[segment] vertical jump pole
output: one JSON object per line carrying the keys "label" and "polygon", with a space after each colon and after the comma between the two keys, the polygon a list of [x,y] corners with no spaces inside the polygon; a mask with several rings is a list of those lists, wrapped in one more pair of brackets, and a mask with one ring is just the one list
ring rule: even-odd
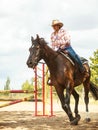
{"label": "vertical jump pole", "polygon": [[35,91],[34,95],[35,99],[35,116],[37,116],[37,66],[35,69]]}
{"label": "vertical jump pole", "polygon": [[51,112],[50,110],[51,116],[53,116],[53,95],[52,91],[53,93],[52,86],[50,86],[50,105],[51,109],[50,107]]}
{"label": "vertical jump pole", "polygon": [[45,79],[44,74],[45,68],[45,64],[43,62],[42,67],[42,96],[43,108],[43,117],[45,114]]}
{"label": "vertical jump pole", "polygon": [[[45,65],[46,69],[45,71],[48,72],[46,74],[45,81],[46,79],[46,84],[44,84],[48,87],[49,87],[49,91],[48,91],[50,95],[50,115],[48,116],[52,117],[50,116],[54,116],[53,113],[53,86],[49,86],[47,84],[48,77],[49,77],[47,65],[46,67]],[[46,89],[45,93],[48,93],[46,91],[48,90]],[[46,88],[46,87],[45,86],[45,88]]]}

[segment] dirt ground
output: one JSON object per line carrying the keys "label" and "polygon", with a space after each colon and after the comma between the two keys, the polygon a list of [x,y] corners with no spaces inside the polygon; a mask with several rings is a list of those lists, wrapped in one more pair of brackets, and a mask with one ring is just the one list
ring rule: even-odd
{"label": "dirt ground", "polygon": [[26,103],[24,101],[23,103],[19,103],[15,105],[9,106],[8,107],[0,108],[0,130],[98,130],[98,114],[97,109],[98,111],[98,105],[93,105],[89,106],[90,108],[90,115],[91,121],[88,123],[86,123],[84,119],[85,119],[85,114],[84,106],[80,105],[80,110],[81,120],[80,120],[78,125],[76,126],[71,126],[67,116],[66,117],[66,113],[64,113],[59,105],[54,105],[54,116],[44,116],[46,117],[38,116],[34,116],[35,113],[33,109],[34,109],[34,104],[31,102]]}

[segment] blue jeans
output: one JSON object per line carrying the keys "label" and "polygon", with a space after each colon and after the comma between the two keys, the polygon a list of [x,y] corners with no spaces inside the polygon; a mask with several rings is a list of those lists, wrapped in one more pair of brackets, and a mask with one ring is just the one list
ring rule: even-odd
{"label": "blue jeans", "polygon": [[84,69],[84,68],[81,61],[79,57],[76,53],[71,46],[64,48],[64,50],[67,50],[69,55],[70,55],[71,58],[79,64],[80,71],[83,71]]}

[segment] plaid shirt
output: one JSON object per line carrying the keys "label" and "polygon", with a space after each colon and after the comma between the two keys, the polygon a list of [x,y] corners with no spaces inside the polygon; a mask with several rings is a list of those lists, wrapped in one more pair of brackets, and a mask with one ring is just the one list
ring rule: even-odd
{"label": "plaid shirt", "polygon": [[69,46],[70,44],[70,34],[69,36],[68,32],[61,28],[56,35],[54,31],[51,35],[52,48],[55,49],[61,48],[64,49],[64,48]]}

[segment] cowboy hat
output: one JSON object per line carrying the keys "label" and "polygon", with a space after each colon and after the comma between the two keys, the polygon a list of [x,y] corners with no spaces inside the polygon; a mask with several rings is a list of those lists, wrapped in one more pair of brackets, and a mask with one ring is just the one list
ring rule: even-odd
{"label": "cowboy hat", "polygon": [[54,20],[53,19],[52,24],[51,26],[58,25],[61,27],[63,26],[63,23],[58,20]]}

